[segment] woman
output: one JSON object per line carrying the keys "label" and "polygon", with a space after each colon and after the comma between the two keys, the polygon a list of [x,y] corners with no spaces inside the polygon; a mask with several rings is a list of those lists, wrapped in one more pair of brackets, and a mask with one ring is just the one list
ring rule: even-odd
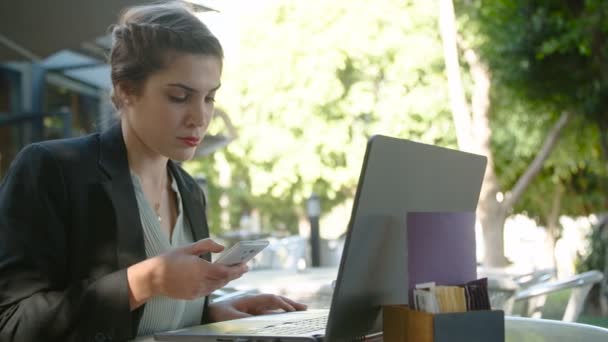
{"label": "woman", "polygon": [[174,162],[192,158],[206,131],[213,114],[215,93],[220,86],[223,53],[219,42],[188,9],[177,3],[128,8],[112,31],[114,40],[110,57],[111,73],[114,88],[113,101],[120,114],[119,122],[105,132],[80,138],[44,142],[28,146],[17,156],[0,188],[0,341],[122,341],[159,331],[258,314],[279,309],[287,311],[303,310],[306,306],[278,296],[262,295],[209,304],[207,295],[248,271],[245,264],[230,267],[210,263],[209,254],[222,251],[223,247],[209,239],[203,193],[191,177]]}

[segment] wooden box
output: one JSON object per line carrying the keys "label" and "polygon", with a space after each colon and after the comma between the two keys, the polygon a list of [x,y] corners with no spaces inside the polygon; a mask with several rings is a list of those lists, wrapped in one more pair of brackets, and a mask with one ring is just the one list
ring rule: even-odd
{"label": "wooden box", "polygon": [[499,310],[485,311],[472,311],[460,313],[446,313],[434,314],[413,310],[405,305],[391,305],[383,307],[383,321],[384,341],[393,342],[505,342],[504,312]]}

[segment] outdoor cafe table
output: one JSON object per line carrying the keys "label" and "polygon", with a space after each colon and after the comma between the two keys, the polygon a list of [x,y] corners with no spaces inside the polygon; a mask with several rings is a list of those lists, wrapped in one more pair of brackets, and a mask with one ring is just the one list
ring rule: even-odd
{"label": "outdoor cafe table", "polygon": [[[297,272],[291,272],[283,270],[264,270],[249,272],[242,277],[230,283],[235,290],[244,291],[253,290],[261,292],[285,295],[301,300],[308,304],[310,309],[329,308],[329,301],[333,290],[331,284],[337,273],[337,268],[315,268]],[[505,328],[506,342],[569,342],[573,341],[582,342],[608,341],[608,329],[601,328],[589,325],[550,320],[505,316]],[[143,337],[133,341],[142,342],[151,342],[155,340],[151,337]]]}
{"label": "outdoor cafe table", "polygon": [[[608,329],[582,324],[540,319],[507,316],[505,319],[505,328],[506,342],[589,342],[608,341]],[[153,337],[142,337],[132,341],[135,342],[151,342],[155,341]],[[201,342],[211,341],[201,339]]]}

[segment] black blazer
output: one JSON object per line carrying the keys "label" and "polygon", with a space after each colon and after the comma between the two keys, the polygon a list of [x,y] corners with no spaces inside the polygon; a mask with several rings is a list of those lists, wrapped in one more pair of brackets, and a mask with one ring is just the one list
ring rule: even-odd
{"label": "black blazer", "polygon": [[[143,306],[134,311],[130,311],[126,268],[146,258],[141,222],[127,160],[127,156],[120,125],[116,124],[105,132],[78,138],[43,142],[30,145],[22,150],[13,162],[0,189],[0,341],[124,341],[135,337]],[[209,234],[204,208],[205,200],[201,190],[193,179],[171,160],[169,165],[181,192],[185,217],[189,219],[195,240],[207,238]],[[204,313],[208,312],[206,299]]]}

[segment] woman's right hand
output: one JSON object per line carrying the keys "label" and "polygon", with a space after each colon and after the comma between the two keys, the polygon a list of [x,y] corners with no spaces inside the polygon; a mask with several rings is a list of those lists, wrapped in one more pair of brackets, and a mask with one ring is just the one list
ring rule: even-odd
{"label": "woman's right hand", "polygon": [[193,299],[208,295],[214,291],[225,286],[229,282],[240,277],[249,270],[245,263],[234,266],[227,266],[219,264],[213,264],[199,257],[207,253],[218,253],[224,250],[224,247],[210,239],[203,239],[189,245],[175,249],[165,254],[159,256],[160,260],[159,267],[156,271],[156,275],[155,280],[159,294],[168,297],[178,299]]}
{"label": "woman's right hand", "polygon": [[208,253],[219,253],[225,248],[210,239],[203,239],[186,246],[180,247],[158,256],[143,261],[128,268],[127,273],[130,295],[130,306],[132,311],[154,296],[164,296],[176,299],[193,299],[205,296],[218,289],[223,287],[229,282],[242,276],[249,268],[244,264],[232,266],[210,263],[199,256]]}

